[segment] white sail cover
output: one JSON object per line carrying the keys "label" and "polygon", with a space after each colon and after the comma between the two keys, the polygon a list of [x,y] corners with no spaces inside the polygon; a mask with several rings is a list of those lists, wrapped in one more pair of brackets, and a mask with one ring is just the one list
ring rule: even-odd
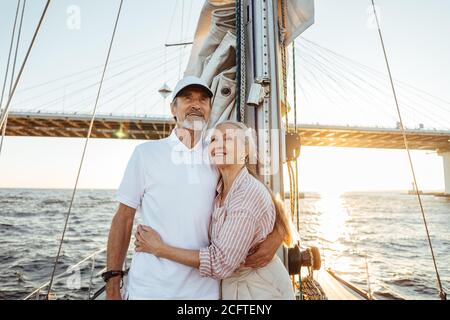
{"label": "white sail cover", "polygon": [[[235,117],[236,65],[235,5],[235,0],[206,0],[200,15],[188,64],[184,76],[193,75],[201,77],[211,88],[214,94],[209,128],[213,127],[217,123]],[[284,33],[287,45],[314,23],[314,0],[286,0],[286,26]]]}
{"label": "white sail cover", "polygon": [[293,41],[302,33],[314,23],[314,0],[287,0],[286,19],[286,44],[288,45]]}

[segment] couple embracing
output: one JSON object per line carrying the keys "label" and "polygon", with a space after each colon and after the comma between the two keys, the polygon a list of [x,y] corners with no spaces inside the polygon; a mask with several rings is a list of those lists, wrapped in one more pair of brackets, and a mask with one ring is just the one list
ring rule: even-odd
{"label": "couple embracing", "polygon": [[[108,240],[107,255],[107,271],[105,275],[107,299],[226,299],[294,299],[293,287],[286,269],[275,253],[281,244],[290,247],[294,240],[292,223],[284,211],[282,203],[258,178],[251,166],[256,156],[254,135],[243,123],[228,121],[217,124],[206,140],[205,131],[211,110],[212,91],[200,78],[189,76],[180,80],[174,90],[171,110],[177,125],[168,138],[146,142],[136,147],[129,161],[117,194],[119,207],[112,221]],[[121,292],[122,269],[132,234],[134,219],[138,210],[141,221],[135,233],[135,251],[125,286]]]}

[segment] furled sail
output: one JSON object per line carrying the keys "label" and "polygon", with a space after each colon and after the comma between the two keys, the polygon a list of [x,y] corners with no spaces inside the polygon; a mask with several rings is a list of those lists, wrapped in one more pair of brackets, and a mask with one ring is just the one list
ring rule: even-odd
{"label": "furled sail", "polygon": [[314,23],[314,0],[288,0],[286,3],[286,27],[285,29],[286,45],[290,44],[293,41],[302,33]]}
{"label": "furled sail", "polygon": [[[234,108],[236,100],[236,29],[235,0],[206,0],[200,15],[188,64],[184,76],[191,75],[199,76],[209,84],[214,93],[214,97],[212,103],[213,107],[209,124],[209,129],[217,123],[227,119],[236,118],[236,108]],[[314,19],[314,0],[286,0],[286,26],[283,31],[287,44],[291,42],[311,25]]]}

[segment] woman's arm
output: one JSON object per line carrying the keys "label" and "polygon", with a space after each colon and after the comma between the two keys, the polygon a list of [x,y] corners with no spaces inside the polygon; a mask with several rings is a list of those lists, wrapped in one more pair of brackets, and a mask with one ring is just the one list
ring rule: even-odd
{"label": "woman's arm", "polygon": [[136,233],[135,252],[146,252],[155,255],[156,257],[168,259],[194,268],[199,268],[200,265],[199,250],[192,250],[182,249],[170,246],[164,243],[158,233],[150,227],[139,225]]}
{"label": "woman's arm", "polygon": [[159,234],[151,228],[144,226],[139,226],[136,235],[136,251],[151,253],[158,257],[162,257],[173,261],[199,269],[202,276],[223,279],[228,277],[243,264],[252,244],[255,234],[257,222],[251,213],[246,210],[240,209],[228,212],[227,216],[217,235],[212,240],[210,246],[203,248],[199,251],[176,248],[164,244]]}
{"label": "woman's arm", "polygon": [[220,227],[219,233],[214,236],[209,247],[200,249],[200,274],[203,276],[212,277],[218,279],[223,279],[230,276],[243,264],[255,238],[258,223],[250,212],[245,209],[228,210],[224,223]]}

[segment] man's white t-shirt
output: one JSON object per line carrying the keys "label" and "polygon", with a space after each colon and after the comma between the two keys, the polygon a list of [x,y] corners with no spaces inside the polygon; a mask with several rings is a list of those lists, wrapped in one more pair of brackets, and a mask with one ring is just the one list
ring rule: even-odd
{"label": "man's white t-shirt", "polygon": [[[138,209],[143,224],[151,227],[157,231],[165,243],[175,247],[194,250],[209,246],[209,229],[219,172],[208,162],[207,148],[202,139],[193,149],[187,148],[178,138],[174,130],[168,138],[146,142],[136,147],[127,166],[123,179],[117,192],[117,200],[130,207]],[[126,294],[128,299],[219,299],[219,281],[211,278],[201,277],[198,269],[193,268],[146,253],[135,253],[133,257],[127,281]]]}

